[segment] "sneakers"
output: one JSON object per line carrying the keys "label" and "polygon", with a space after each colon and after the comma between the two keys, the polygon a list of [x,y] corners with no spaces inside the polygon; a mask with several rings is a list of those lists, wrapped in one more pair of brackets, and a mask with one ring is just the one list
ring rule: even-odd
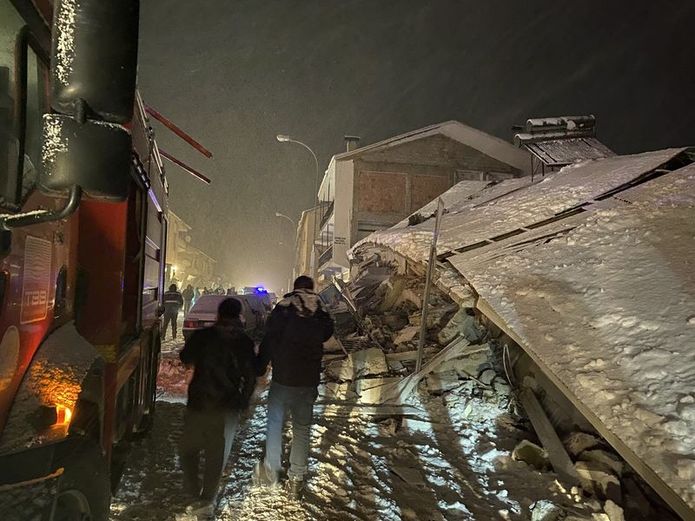
{"label": "sneakers", "polygon": [[300,479],[290,478],[285,482],[285,488],[290,498],[295,500],[299,500],[302,498],[304,491],[304,480]]}
{"label": "sneakers", "polygon": [[262,460],[257,462],[254,468],[253,477],[253,483],[255,486],[268,487],[273,487],[277,486],[278,482],[278,475],[273,475],[272,471],[269,471]]}

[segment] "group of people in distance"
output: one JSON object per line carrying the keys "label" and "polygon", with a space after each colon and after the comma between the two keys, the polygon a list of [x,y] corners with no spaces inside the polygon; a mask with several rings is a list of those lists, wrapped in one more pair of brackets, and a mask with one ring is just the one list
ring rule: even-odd
{"label": "group of people in distance", "polygon": [[[324,343],[332,336],[334,329],[332,318],[314,289],[314,280],[303,275],[295,280],[292,292],[286,295],[274,308],[267,323],[264,336],[257,351],[253,341],[244,331],[240,318],[241,302],[231,296],[219,304],[217,321],[214,326],[193,332],[180,353],[182,363],[193,368],[193,376],[189,385],[183,432],[180,442],[180,459],[184,477],[185,491],[196,504],[196,510],[213,510],[221,478],[243,411],[248,408],[256,385],[256,378],[265,375],[272,366],[272,377],[268,397],[265,457],[255,466],[253,480],[257,486],[275,487],[279,485],[282,459],[282,431],[286,414],[292,418],[292,443],[285,487],[292,498],[301,499],[308,467],[310,431],[313,420],[313,406],[317,397]],[[204,464],[201,476],[200,455],[204,453]]]}
{"label": "group of people in distance", "polygon": [[210,290],[205,286],[202,291],[197,287],[195,288],[190,284],[180,293],[176,284],[171,284],[163,296],[163,325],[161,335],[163,341],[166,337],[167,330],[171,327],[171,336],[175,340],[177,336],[177,323],[179,313],[183,307],[184,318],[188,314],[193,304],[202,295],[236,295],[236,290],[233,286],[225,290],[221,287],[214,290]]}

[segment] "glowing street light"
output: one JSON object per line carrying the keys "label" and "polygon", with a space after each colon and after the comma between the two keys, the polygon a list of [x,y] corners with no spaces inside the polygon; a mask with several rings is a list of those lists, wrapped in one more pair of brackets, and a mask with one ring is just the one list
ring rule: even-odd
{"label": "glowing street light", "polygon": [[309,146],[302,142],[291,137],[291,136],[283,134],[278,134],[276,137],[277,141],[281,143],[295,143],[305,148],[312,156],[314,160],[315,164],[316,173],[315,186],[315,194],[317,202],[319,197],[318,194],[319,182],[320,184],[319,175],[319,166],[317,157],[313,150]]}
{"label": "glowing street light", "polygon": [[276,211],[275,214],[276,217],[287,219],[293,226],[296,230],[296,228],[297,227],[295,221],[288,216],[284,214],[280,213]]}

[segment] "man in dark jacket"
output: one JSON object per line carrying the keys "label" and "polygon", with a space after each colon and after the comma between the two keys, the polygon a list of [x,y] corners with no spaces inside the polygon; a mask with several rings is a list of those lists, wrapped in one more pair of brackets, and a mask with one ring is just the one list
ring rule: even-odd
{"label": "man in dark jacket", "polygon": [[184,302],[184,318],[188,314],[192,305],[194,297],[194,291],[192,285],[189,284],[186,288],[182,293],[182,297]]}
{"label": "man in dark jacket", "polygon": [[[180,354],[182,363],[194,366],[194,373],[188,389],[188,400],[184,420],[184,429],[180,445],[180,456],[186,491],[195,497],[199,497],[208,508],[214,503],[220,481],[239,423],[240,412],[247,408],[255,386],[255,362],[254,343],[244,332],[240,319],[242,305],[237,299],[229,298],[219,303],[217,323],[211,327],[195,331],[188,340]],[[205,463],[201,490],[199,468],[201,451],[205,452]]]}
{"label": "man in dark jacket", "polygon": [[177,333],[177,323],[179,310],[183,305],[183,299],[181,294],[177,289],[176,284],[171,284],[168,291],[164,293],[163,299],[164,311],[163,319],[164,323],[162,333],[162,339],[165,339],[167,330],[171,323],[172,335],[173,339],[176,339]]}
{"label": "man in dark jacket", "polygon": [[314,403],[318,394],[317,389],[320,379],[323,344],[332,336],[334,329],[333,321],[319,297],[313,290],[314,282],[310,277],[300,276],[294,283],[294,290],[280,301],[271,313],[258,358],[258,375],[265,374],[268,363],[272,363],[272,379],[268,400],[266,448],[264,460],[258,463],[255,470],[255,479],[258,484],[269,486],[277,484],[281,463],[283,422],[287,411],[292,415],[292,444],[290,458],[289,480],[287,486],[290,495],[296,498],[301,496],[308,464],[309,443]]}

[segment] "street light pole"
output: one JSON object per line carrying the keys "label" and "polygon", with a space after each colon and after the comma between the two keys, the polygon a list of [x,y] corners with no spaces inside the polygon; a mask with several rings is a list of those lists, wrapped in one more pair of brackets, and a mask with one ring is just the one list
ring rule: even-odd
{"label": "street light pole", "polygon": [[276,137],[277,141],[283,143],[295,143],[305,148],[312,156],[314,160],[315,164],[316,175],[315,182],[315,194],[317,203],[319,199],[318,191],[319,187],[319,165],[317,157],[313,150],[309,146],[304,143],[300,141],[295,139],[288,135],[278,134]]}
{"label": "street light pole", "polygon": [[[295,258],[294,260],[296,264],[297,233],[298,232],[296,223],[293,219],[286,215],[276,211],[275,216],[279,218],[283,218],[289,221],[292,225],[295,232],[295,241],[294,248],[292,253]],[[288,285],[288,288],[291,287],[291,281],[294,274],[295,269],[293,265],[290,274],[290,285]]]}
{"label": "street light pole", "polygon": [[288,216],[284,214],[277,212],[275,214],[276,218],[277,217],[286,219],[292,224],[296,231],[297,226],[295,221]]}

